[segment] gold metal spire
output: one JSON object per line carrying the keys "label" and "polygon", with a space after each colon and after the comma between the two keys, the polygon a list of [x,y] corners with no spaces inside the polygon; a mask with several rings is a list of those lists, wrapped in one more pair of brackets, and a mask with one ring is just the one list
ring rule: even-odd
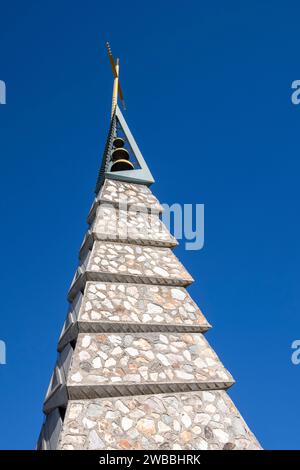
{"label": "gold metal spire", "polygon": [[125,109],[125,104],[124,100],[123,95],[119,81],[119,68],[120,70],[119,62],[119,58],[116,59],[116,63],[114,60],[110,46],[110,45],[107,41],[106,45],[108,53],[109,58],[111,65],[114,78],[113,91],[112,99],[112,103],[111,118],[114,116],[116,109],[117,105],[118,97],[119,96],[124,109]]}

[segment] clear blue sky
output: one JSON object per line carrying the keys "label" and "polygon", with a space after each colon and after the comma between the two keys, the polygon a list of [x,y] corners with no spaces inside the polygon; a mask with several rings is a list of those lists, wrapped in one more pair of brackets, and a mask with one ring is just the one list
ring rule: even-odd
{"label": "clear blue sky", "polygon": [[291,342],[300,337],[300,305],[299,142],[300,108],[290,103],[290,82],[300,78],[299,41],[299,1],[247,1],[114,1],[115,11],[107,1],[9,1],[0,3],[0,79],[7,83],[7,106],[0,106],[1,300],[0,338],[7,342],[7,365],[0,367],[0,448],[34,448],[42,421],[42,403],[56,356],[56,344],[67,309],[66,294],[77,263],[77,254],[86,228],[85,219],[92,201],[95,181],[108,127],[112,81],[104,44],[110,40],[114,53],[121,56],[121,78],[128,109],[125,116],[156,179],[152,190],[162,202],[205,203],[205,248],[197,252],[187,252],[182,246],[175,252],[196,280],[189,291],[214,327],[206,336],[238,383],[229,392],[244,417],[265,448],[300,448],[299,425],[300,368],[291,364]]}

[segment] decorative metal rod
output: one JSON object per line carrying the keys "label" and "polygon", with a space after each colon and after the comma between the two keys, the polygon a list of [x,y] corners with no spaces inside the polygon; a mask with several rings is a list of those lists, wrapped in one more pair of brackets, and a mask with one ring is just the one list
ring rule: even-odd
{"label": "decorative metal rod", "polygon": [[114,78],[113,91],[112,100],[112,104],[111,117],[112,119],[114,115],[116,110],[117,105],[118,97],[119,96],[122,103],[124,109],[126,109],[124,100],[123,95],[119,81],[119,71],[120,67],[119,62],[119,58],[116,59],[116,63],[115,63],[110,46],[110,45],[107,41],[106,45],[108,53],[109,58],[111,65]]}

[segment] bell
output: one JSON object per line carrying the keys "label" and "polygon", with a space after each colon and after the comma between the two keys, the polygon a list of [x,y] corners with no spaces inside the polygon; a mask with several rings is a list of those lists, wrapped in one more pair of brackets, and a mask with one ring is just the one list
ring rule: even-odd
{"label": "bell", "polygon": [[112,161],[123,160],[129,160],[129,153],[125,148],[119,147],[121,148],[115,148],[112,152],[112,158],[111,156]]}
{"label": "bell", "polygon": [[125,142],[123,138],[119,137],[116,137],[113,141],[113,146],[116,148],[120,148],[124,147]]}
{"label": "bell", "polygon": [[134,168],[133,164],[127,159],[117,159],[119,160],[115,160],[110,170],[112,172],[116,171],[120,171],[133,170]]}

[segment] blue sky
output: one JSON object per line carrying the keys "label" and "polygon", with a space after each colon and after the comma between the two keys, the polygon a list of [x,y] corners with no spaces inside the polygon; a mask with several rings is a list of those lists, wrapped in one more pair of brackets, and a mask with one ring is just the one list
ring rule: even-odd
{"label": "blue sky", "polygon": [[299,140],[300,106],[291,105],[291,81],[300,79],[299,47],[299,2],[293,1],[156,1],[101,2],[90,0],[84,2],[56,1],[0,2],[0,78],[7,84],[7,105],[0,106],[1,278],[1,311],[0,338],[7,343],[7,365],[0,367],[0,449],[34,448],[42,421],[42,403],[56,356],[55,347],[67,309],[66,294],[77,264],[77,255],[86,227],[85,219],[92,201],[94,186],[109,122],[112,77],[104,45],[109,40],[115,53],[121,57],[121,81],[127,104],[126,119],[156,179],[152,190],[162,202],[205,203],[205,248],[198,252],[185,251],[183,245],[176,250],[177,255],[196,280],[189,291],[214,327],[206,336],[237,382],[229,393],[264,447],[270,449],[300,448],[299,413],[300,366],[291,364],[291,342],[300,338],[300,307]]}

